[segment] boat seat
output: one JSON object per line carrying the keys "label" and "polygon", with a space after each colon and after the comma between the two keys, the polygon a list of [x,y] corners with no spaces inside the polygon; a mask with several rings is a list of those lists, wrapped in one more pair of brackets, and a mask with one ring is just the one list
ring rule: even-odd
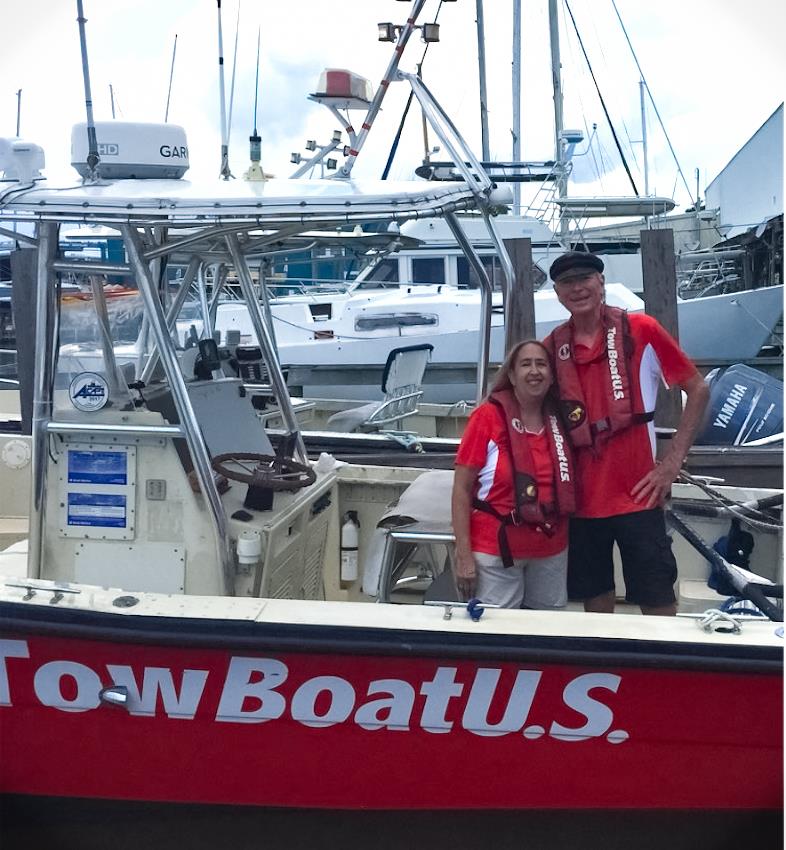
{"label": "boat seat", "polygon": [[398,430],[400,421],[417,413],[419,400],[422,395],[422,382],[426,366],[430,359],[433,346],[428,344],[394,348],[389,354],[383,372],[381,387],[383,400],[339,411],[327,419],[327,430],[345,432],[381,430],[395,422]]}
{"label": "boat seat", "polygon": [[458,599],[451,567],[454,542],[451,513],[451,498],[454,475],[453,470],[430,470],[418,476],[401,495],[396,503],[383,514],[372,536],[363,576],[363,592],[384,602],[391,601],[391,595],[398,590],[428,582],[423,599]]}

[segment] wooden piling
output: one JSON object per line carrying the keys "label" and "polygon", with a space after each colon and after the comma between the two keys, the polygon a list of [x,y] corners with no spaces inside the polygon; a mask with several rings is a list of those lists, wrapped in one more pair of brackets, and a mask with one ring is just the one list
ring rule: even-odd
{"label": "wooden piling", "polygon": [[[673,229],[658,229],[656,230],[644,230],[640,232],[645,311],[659,322],[675,339],[679,340],[676,266]],[[661,387],[657,401],[655,422],[657,426],[667,428],[677,428],[682,412],[681,390],[677,387],[667,390]]]}

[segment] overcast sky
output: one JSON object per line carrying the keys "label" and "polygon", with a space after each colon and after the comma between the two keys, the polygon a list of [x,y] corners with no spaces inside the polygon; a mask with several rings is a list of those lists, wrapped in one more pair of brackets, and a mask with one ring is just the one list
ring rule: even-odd
{"label": "overcast sky", "polygon": [[[692,202],[698,168],[700,193],[784,99],[786,7],[782,0],[615,0],[619,12],[690,189],[689,197],[651,103],[647,109],[651,193],[674,197],[681,209]],[[263,167],[279,177],[291,174],[289,155],[309,138],[326,143],[337,123],[325,108],[307,101],[324,67],[348,68],[370,79],[376,88],[389,60],[393,46],[376,41],[378,21],[404,22],[411,4],[387,0],[241,0],[230,166],[238,177],[248,166],[248,136],[252,128],[257,29],[261,25],[261,56],[258,128],[263,140]],[[114,90],[117,119],[144,121],[164,120],[174,37],[178,36],[169,118],[187,129],[192,177],[217,176],[220,156],[216,2],[207,0],[84,0],[95,119],[111,119],[110,83]],[[45,147],[48,177],[72,180],[69,152],[71,124],[86,120],[75,0],[1,0],[0,13],[3,47],[0,57],[0,135],[15,135],[18,89],[22,89],[21,135]],[[611,0],[567,0],[639,191],[644,192],[639,90],[639,74]],[[628,194],[632,188],[623,170],[565,5],[559,0],[565,126],[596,134],[591,147],[579,145],[573,193]],[[441,42],[430,47],[423,68],[424,79],[478,154],[480,147],[475,0],[457,0],[440,8]],[[553,116],[546,0],[524,0],[522,58],[522,157],[541,161],[553,157]],[[491,152],[498,160],[511,158],[512,0],[484,0]],[[359,177],[380,177],[408,92],[403,82],[392,86],[353,174]],[[420,117],[413,109],[390,177],[409,179],[424,155]],[[232,72],[238,0],[222,0],[227,92]],[[425,46],[418,37],[411,40],[401,66],[413,72]],[[429,0],[419,22],[433,21],[441,0]],[[362,114],[352,113],[357,127]]]}

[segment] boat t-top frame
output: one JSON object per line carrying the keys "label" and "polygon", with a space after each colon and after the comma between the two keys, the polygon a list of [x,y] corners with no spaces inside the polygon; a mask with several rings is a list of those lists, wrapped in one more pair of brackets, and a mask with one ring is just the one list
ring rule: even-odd
{"label": "boat t-top frame", "polygon": [[[263,315],[248,258],[264,254],[265,248],[296,234],[373,222],[401,222],[415,218],[445,216],[482,281],[484,270],[462,228],[457,212],[480,207],[485,216],[492,205],[506,201],[492,186],[481,192],[467,183],[405,183],[322,180],[273,180],[262,183],[212,183],[208,188],[180,180],[100,181],[61,188],[42,183],[19,187],[0,203],[0,230],[11,232],[4,221],[33,223],[35,235],[25,239],[37,247],[36,296],[36,362],[33,409],[33,453],[34,475],[30,538],[30,567],[33,578],[41,574],[48,439],[51,434],[87,435],[119,439],[146,437],[185,439],[212,523],[227,595],[232,593],[233,561],[228,543],[227,522],[212,471],[211,458],[182,374],[173,335],[178,314],[193,281],[204,273],[205,265],[219,266],[207,312],[215,311],[229,268],[233,268],[259,345],[267,365],[272,390],[293,443],[293,460],[307,464],[306,450],[276,354],[274,340]],[[135,363],[135,380],[148,381],[160,361],[179,419],[178,425],[138,425],[62,420],[54,415],[54,382],[58,353],[59,306],[57,296],[57,275],[62,274],[113,275],[134,279],[144,306],[143,326],[153,343],[150,355]],[[120,233],[128,263],[84,261],[60,257],[59,229],[65,223],[102,224]],[[91,285],[96,319],[110,392],[125,390],[125,380],[116,364],[104,291],[100,282]],[[484,317],[486,332],[480,358],[478,393],[486,389],[490,311]],[[175,294],[171,298],[166,269],[171,263],[186,268]]]}

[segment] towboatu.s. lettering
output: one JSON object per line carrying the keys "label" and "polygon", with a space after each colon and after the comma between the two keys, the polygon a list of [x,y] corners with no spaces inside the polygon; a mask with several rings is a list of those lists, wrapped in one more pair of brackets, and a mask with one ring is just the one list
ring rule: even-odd
{"label": "towboatu.s. lettering", "polygon": [[[353,678],[337,675],[298,676],[295,667],[276,658],[232,656],[223,675],[216,669],[178,669],[162,666],[133,667],[127,664],[90,665],[70,659],[52,660],[30,668],[30,652],[26,640],[4,640],[0,642],[0,706],[13,706],[18,697],[14,682],[21,674],[32,681],[33,698],[42,706],[66,712],[89,712],[101,707],[101,690],[115,685],[127,688],[129,715],[188,720],[207,712],[215,722],[252,724],[289,719],[308,727],[323,728],[348,723],[369,731],[421,729],[432,734],[448,733],[459,727],[477,736],[499,736],[518,733],[531,740],[545,736],[566,742],[602,738],[617,744],[630,737],[625,730],[613,729],[614,714],[608,702],[618,693],[622,677],[608,672],[591,672],[572,677],[561,690],[561,706],[549,706],[550,722],[528,723],[545,674],[536,668],[505,671],[499,667],[478,667],[460,672],[457,666],[439,664],[427,678]],[[221,676],[220,689],[207,688],[209,680]]]}

